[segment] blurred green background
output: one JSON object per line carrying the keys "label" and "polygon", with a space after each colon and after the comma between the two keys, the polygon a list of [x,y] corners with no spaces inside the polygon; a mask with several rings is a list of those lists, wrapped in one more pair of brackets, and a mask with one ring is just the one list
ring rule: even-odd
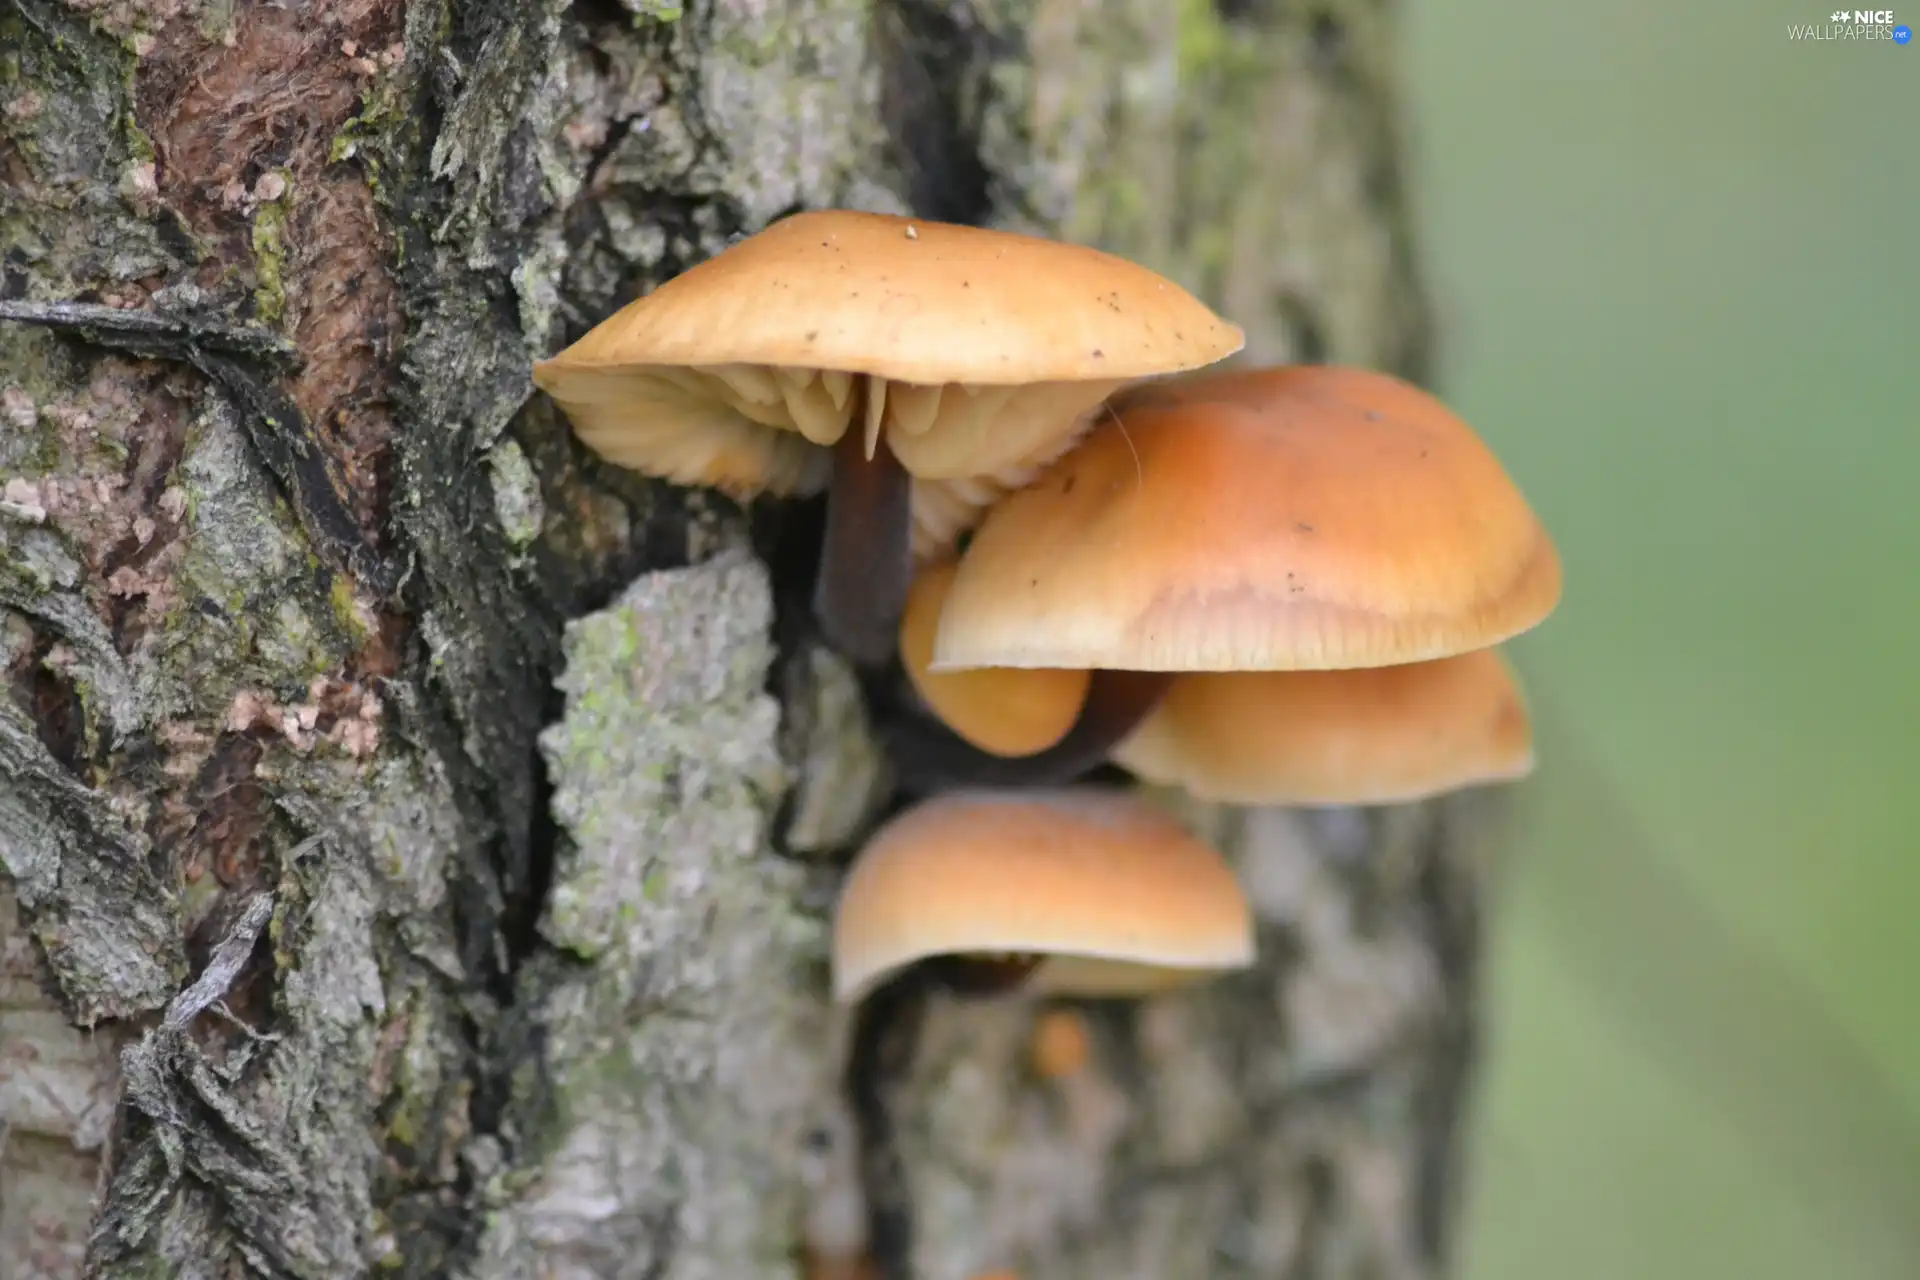
{"label": "blurred green background", "polygon": [[1788,24],[1827,22],[1819,0],[1616,0],[1604,6],[1418,0],[1409,15],[1410,121],[1427,261],[1442,311],[1443,391],[1499,450],[1557,535],[1567,563],[1569,594],[1553,621],[1518,646],[1542,719],[1542,783],[1529,795],[1495,930],[1489,1042],[1459,1273],[1468,1280],[1913,1279],[1920,1266],[1920,640],[1920,42],[1790,42]]}

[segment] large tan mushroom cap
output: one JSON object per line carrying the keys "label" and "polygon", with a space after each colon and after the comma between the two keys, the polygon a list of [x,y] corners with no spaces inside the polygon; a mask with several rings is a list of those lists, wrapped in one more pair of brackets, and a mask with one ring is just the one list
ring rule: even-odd
{"label": "large tan mushroom cap", "polygon": [[1299,368],[1221,377],[1232,397],[1200,399],[1209,377],[1141,390],[1119,418],[1104,422],[1032,484],[997,505],[978,529],[951,588],[937,637],[934,670],[1000,666],[1176,671],[1323,669],[1408,663],[1491,646],[1541,621],[1559,600],[1562,567],[1547,535],[1500,463],[1468,427],[1430,396],[1385,375],[1341,369]]}
{"label": "large tan mushroom cap", "polygon": [[929,387],[951,382],[1002,387],[1051,381],[1130,380],[1209,364],[1240,349],[1244,336],[1180,287],[1145,267],[1090,248],[1006,232],[853,211],[820,211],[789,216],[664,284],[587,335],[548,364],[560,368],[750,364],[864,373]]}
{"label": "large tan mushroom cap", "polygon": [[1116,760],[1147,781],[1181,787],[1199,799],[1232,804],[1401,804],[1469,786],[1516,779],[1532,771],[1534,756],[1530,718],[1519,682],[1500,651],[1487,649],[1429,662],[1358,670],[1182,674],[1155,711],[1113,755]]}
{"label": "large tan mushroom cap", "polygon": [[1130,795],[1092,791],[951,792],[922,803],[888,823],[862,850],[842,890],[834,924],[833,963],[836,999],[857,1000],[887,975],[918,960],[947,955],[1014,954],[1047,956],[1029,982],[1036,989],[1093,994],[1135,994],[1182,979],[1252,963],[1254,944],[1250,910],[1235,877],[1221,856],[1160,811]]}
{"label": "large tan mushroom cap", "polygon": [[1009,757],[1031,755],[1054,745],[1073,727],[1087,696],[1092,674],[1085,670],[991,668],[945,673],[929,672],[940,612],[957,567],[950,561],[922,568],[913,581],[902,617],[899,639],[901,661],[917,692],[943,723],[972,745],[992,754]]}
{"label": "large tan mushroom cap", "polygon": [[884,435],[907,470],[924,481],[1000,475],[1011,485],[1056,453],[1111,391],[1130,380],[1208,365],[1240,349],[1244,335],[1178,286],[1143,267],[1092,249],[1008,233],[874,214],[829,210],[785,218],[634,301],[534,372],[535,381],[565,408],[583,440],[614,462],[685,483],[726,485],[738,492],[806,492],[824,482],[824,463],[809,463],[807,443],[830,446],[851,427]]}

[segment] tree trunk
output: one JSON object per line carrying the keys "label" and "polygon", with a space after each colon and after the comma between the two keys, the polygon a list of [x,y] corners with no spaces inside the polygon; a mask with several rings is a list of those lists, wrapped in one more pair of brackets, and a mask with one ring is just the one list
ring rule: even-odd
{"label": "tree trunk", "polygon": [[1262,968],[1183,997],[1088,1011],[1093,1068],[1049,1083],[1026,1065],[1031,1006],[903,999],[850,1024],[825,1001],[826,918],[843,855],[895,800],[867,727],[890,693],[863,687],[814,637],[806,609],[817,504],[740,509],[599,465],[529,385],[528,366],[622,302],[791,209],[849,205],[1032,230],[1100,244],[1174,275],[1246,325],[1254,359],[1335,360],[1424,374],[1428,323],[1406,233],[1390,6],[1379,0],[1300,6],[1269,0],[706,0],[312,0],[0,0],[0,307],[0,610],[0,1135],[0,1276],[781,1277],[863,1230],[890,1271],[947,1280],[1006,1265],[1029,1277],[1424,1277],[1439,1272],[1470,1035],[1483,800],[1372,813],[1190,812],[1237,853],[1264,921]]}

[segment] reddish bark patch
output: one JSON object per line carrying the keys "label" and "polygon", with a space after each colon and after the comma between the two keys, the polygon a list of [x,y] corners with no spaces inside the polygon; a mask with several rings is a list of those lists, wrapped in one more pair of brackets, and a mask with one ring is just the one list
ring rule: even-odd
{"label": "reddish bark patch", "polygon": [[391,488],[391,389],[397,342],[403,325],[399,293],[387,271],[387,240],[375,217],[372,193],[355,177],[326,178],[313,199],[300,201],[293,214],[292,259],[297,288],[290,295],[290,311],[297,318],[294,339],[306,361],[291,390],[295,400],[323,443],[342,464],[360,526],[374,545],[380,547],[386,495]]}
{"label": "reddish bark patch", "polygon": [[365,683],[371,686],[394,677],[398,672],[406,651],[406,643],[410,630],[410,621],[405,615],[391,611],[382,611],[377,616],[374,636],[347,662],[345,677],[350,682]]}
{"label": "reddish bark patch", "polygon": [[[286,312],[279,318],[305,359],[290,391],[315,434],[342,469],[363,533],[378,546],[388,490],[394,346],[404,326],[400,295],[388,271],[390,246],[367,185],[353,166],[330,161],[335,138],[359,109],[363,93],[395,58],[403,11],[401,0],[317,0],[300,5],[237,5],[230,33],[210,41],[193,22],[170,22],[142,62],[136,96],[140,121],[155,144],[158,193],[207,245],[198,283],[221,294],[252,293],[277,279]],[[281,209],[280,248],[270,264],[255,257],[255,226]]]}
{"label": "reddish bark patch", "polygon": [[263,873],[268,807],[266,792],[254,775],[263,752],[262,743],[245,734],[225,734],[215,744],[177,813],[190,821],[185,830],[177,833],[173,848],[169,850],[182,880],[190,885],[211,872],[225,889],[254,890],[271,888],[271,877]]}

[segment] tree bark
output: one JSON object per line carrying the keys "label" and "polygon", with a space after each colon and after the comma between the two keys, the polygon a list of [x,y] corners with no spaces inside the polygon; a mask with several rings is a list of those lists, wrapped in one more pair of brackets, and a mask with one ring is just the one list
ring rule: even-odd
{"label": "tree bark", "polygon": [[1427,371],[1428,320],[1406,230],[1391,5],[1182,0],[707,0],[315,0],[0,0],[0,542],[0,1133],[0,1276],[782,1277],[872,1220],[883,1266],[936,1280],[1007,1266],[1029,1277],[1426,1277],[1440,1272],[1471,1031],[1480,872],[1493,814],[1485,798],[1378,813],[1188,812],[1238,856],[1263,919],[1261,968],[1186,996],[1089,1010],[1094,1068],[1063,1083],[1038,1080],[1025,1063],[1031,1006],[904,997],[851,1023],[825,1000],[826,917],[844,856],[896,800],[868,728],[899,693],[858,679],[816,639],[806,609],[817,503],[737,508],[601,466],[529,386],[528,365],[636,294],[794,208],[849,205],[1043,232],[1107,246],[1180,279],[1247,326],[1250,356]]}

